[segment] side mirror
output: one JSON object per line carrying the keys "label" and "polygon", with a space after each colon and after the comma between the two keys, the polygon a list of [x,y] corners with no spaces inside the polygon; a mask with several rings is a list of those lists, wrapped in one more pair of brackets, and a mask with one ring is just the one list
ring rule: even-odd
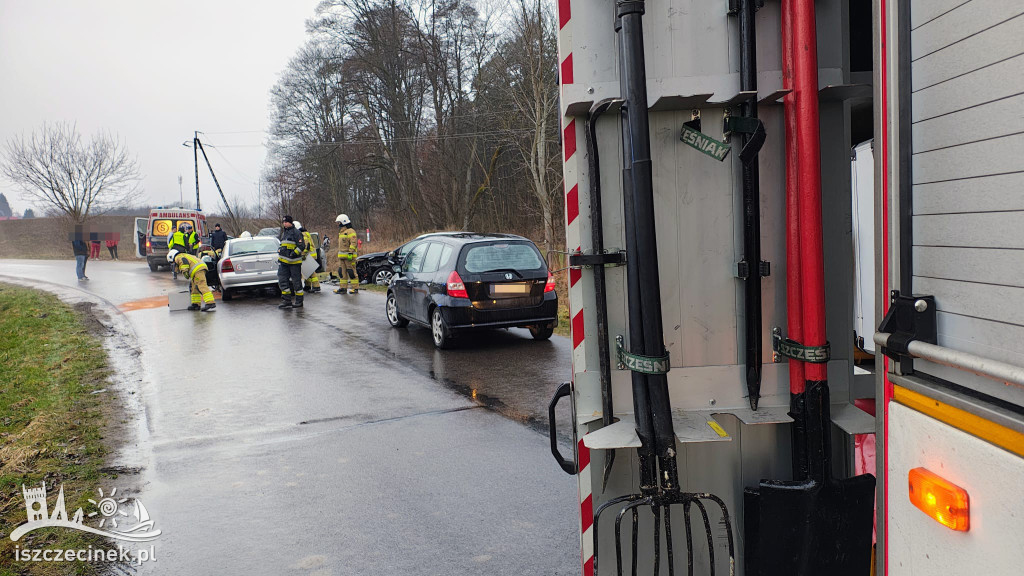
{"label": "side mirror", "polygon": [[397,264],[396,264],[392,266],[392,271],[396,274],[401,274],[402,270],[402,266]]}
{"label": "side mirror", "polygon": [[386,258],[389,260],[390,260],[394,259],[395,255],[395,253],[394,251],[390,251],[386,254]]}

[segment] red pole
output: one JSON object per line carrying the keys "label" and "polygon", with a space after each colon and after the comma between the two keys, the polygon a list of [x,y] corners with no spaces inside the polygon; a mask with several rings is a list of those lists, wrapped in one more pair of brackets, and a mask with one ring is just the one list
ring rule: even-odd
{"label": "red pole", "polygon": [[[799,179],[799,215],[800,263],[803,345],[822,346],[826,343],[821,205],[821,183],[819,130],[817,44],[814,0],[793,0],[792,28],[793,52],[793,84],[796,103]],[[827,381],[827,365],[810,363],[804,366],[806,381]]]}
{"label": "red pole", "polygon": [[[799,182],[799,166],[797,156],[797,132],[796,95],[790,92],[784,98],[786,173],[786,253],[787,333],[788,337],[798,342],[802,342],[803,332],[800,275],[800,249],[798,200]],[[784,88],[793,90],[793,52],[792,19],[793,0],[782,0],[781,13],[782,73]],[[804,363],[792,359],[788,361],[789,370],[790,392],[795,395],[805,391]]]}

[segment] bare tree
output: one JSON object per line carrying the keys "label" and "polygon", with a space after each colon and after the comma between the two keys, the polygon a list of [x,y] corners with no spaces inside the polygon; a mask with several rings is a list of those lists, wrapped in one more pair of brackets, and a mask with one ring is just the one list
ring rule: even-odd
{"label": "bare tree", "polygon": [[83,142],[76,125],[67,123],[45,124],[28,137],[23,135],[11,138],[6,145],[0,171],[11,181],[22,188],[28,198],[42,204],[76,223],[84,222],[89,216],[135,202],[139,197],[141,177],[136,160],[117,137],[104,132],[95,134],[89,142]]}
{"label": "bare tree", "polygon": [[518,0],[513,9],[510,37],[497,53],[498,75],[504,77],[505,97],[513,113],[503,116],[503,122],[513,149],[517,151],[528,177],[531,190],[540,208],[545,248],[550,251],[555,245],[557,216],[561,207],[558,137],[558,116],[557,51],[554,20],[549,4],[541,0]]}

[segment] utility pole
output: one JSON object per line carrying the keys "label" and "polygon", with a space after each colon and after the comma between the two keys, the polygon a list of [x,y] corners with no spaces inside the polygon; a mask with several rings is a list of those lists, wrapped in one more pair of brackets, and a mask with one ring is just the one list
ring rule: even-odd
{"label": "utility pole", "polygon": [[193,147],[194,155],[195,177],[196,201],[196,210],[200,209],[199,187],[198,170],[198,131],[194,131]]}
{"label": "utility pole", "polygon": [[179,204],[183,207],[184,207],[183,202],[183,189],[182,185],[183,181],[183,177],[179,174],[178,178],[177,178],[179,185]]}

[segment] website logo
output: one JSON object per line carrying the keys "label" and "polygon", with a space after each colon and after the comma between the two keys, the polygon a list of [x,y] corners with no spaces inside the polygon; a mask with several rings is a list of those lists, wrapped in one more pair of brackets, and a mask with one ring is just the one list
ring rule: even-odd
{"label": "website logo", "polygon": [[[63,485],[61,485],[58,497],[51,514],[48,514],[46,485],[43,481],[41,488],[27,488],[22,486],[27,518],[27,522],[14,530],[10,535],[11,541],[17,541],[26,534],[36,529],[50,527],[60,527],[83,531],[118,540],[133,542],[144,542],[156,539],[162,532],[158,529],[154,529],[154,522],[139,498],[118,498],[116,487],[105,495],[102,488],[98,488],[99,500],[88,499],[97,510],[84,514],[80,507],[69,521],[66,510]],[[98,520],[94,527],[85,523],[86,518]]]}

